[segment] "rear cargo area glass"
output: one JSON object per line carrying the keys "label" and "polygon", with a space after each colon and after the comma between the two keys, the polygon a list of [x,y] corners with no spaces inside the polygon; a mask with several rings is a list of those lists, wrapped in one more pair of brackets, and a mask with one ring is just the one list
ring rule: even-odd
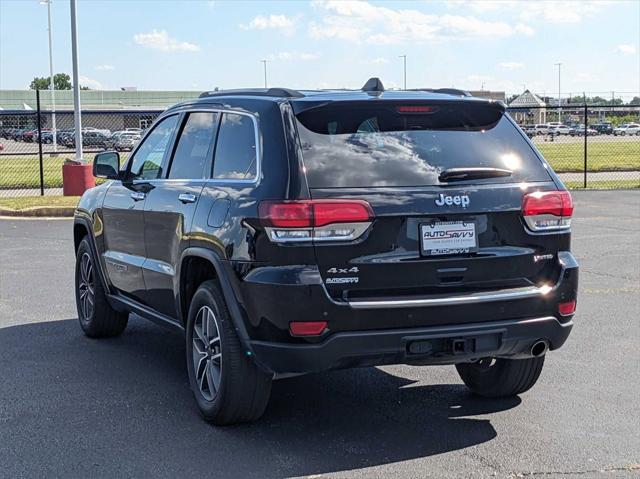
{"label": "rear cargo area glass", "polygon": [[442,171],[452,168],[480,167],[512,170],[512,175],[505,177],[455,181],[456,185],[475,184],[549,181],[550,177],[542,163],[518,130],[495,105],[401,105],[381,103],[377,105],[327,105],[299,113],[296,118],[308,183],[311,188],[352,187],[405,187],[455,184],[440,181],[439,176]]}

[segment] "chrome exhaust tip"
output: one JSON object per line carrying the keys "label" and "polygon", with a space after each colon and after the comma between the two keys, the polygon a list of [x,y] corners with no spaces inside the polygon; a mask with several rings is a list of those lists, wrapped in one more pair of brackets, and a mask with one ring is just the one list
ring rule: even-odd
{"label": "chrome exhaust tip", "polygon": [[545,340],[537,340],[532,346],[530,352],[533,357],[539,357],[545,355],[548,350],[548,342]]}

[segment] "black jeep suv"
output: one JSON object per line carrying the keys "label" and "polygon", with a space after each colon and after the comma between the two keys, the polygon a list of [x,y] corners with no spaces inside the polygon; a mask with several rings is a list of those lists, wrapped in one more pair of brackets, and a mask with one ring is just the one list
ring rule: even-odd
{"label": "black jeep suv", "polygon": [[505,111],[503,103],[474,98],[458,90],[385,91],[378,79],[372,79],[359,91],[297,91],[286,89],[229,90],[202,94],[199,99],[179,104],[162,113],[122,166],[117,152],[101,152],[94,159],[94,175],[111,180],[84,193],[75,214],[76,294],[80,326],[89,337],[116,336],[126,328],[129,312],[185,331],[188,377],[203,418],[219,425],[254,420],[265,411],[273,378],[332,369],[403,363],[414,365],[453,364],[472,392],[491,397],[517,395],[532,387],[540,375],[546,352],[561,347],[569,335],[576,304],[578,266],[570,251],[571,196],[541,155]]}

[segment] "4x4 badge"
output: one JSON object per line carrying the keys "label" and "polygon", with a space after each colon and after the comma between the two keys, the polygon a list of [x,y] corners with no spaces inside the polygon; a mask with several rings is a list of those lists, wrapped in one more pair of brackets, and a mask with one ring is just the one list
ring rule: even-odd
{"label": "4x4 badge", "polygon": [[454,205],[461,206],[465,209],[470,203],[470,199],[468,195],[456,195],[456,196],[440,194],[438,199],[435,200],[435,205],[440,206],[448,205],[449,206]]}

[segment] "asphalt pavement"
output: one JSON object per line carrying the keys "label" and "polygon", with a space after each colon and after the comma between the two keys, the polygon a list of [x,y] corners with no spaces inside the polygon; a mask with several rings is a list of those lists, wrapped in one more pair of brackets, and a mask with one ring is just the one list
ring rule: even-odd
{"label": "asphalt pavement", "polygon": [[221,428],[208,425],[199,418],[187,381],[183,337],[133,316],[125,333],[117,339],[94,340],[84,337],[77,323],[73,291],[73,246],[70,220],[0,220],[0,477],[237,477],[258,478],[304,476],[408,478],[489,477],[636,477],[640,473],[640,194],[636,191],[573,192],[576,205],[573,232],[573,250],[581,264],[580,292],[574,330],[564,347],[548,354],[541,378],[531,391],[508,401],[475,398],[464,388],[453,367],[419,367],[399,366],[340,371],[275,381],[271,401],[265,417],[255,424]]}

